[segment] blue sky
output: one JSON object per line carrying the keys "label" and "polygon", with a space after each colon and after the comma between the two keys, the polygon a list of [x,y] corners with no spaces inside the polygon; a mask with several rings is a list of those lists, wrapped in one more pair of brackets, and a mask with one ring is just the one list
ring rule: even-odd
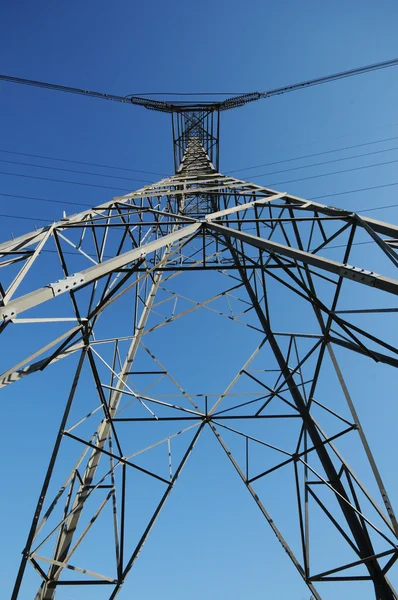
{"label": "blue sky", "polygon": [[[394,1],[313,2],[205,1],[195,5],[178,1],[144,3],[92,1],[60,3],[23,1],[0,8],[1,73],[118,94],[158,92],[244,92],[264,90],[397,56],[396,28],[398,7]],[[5,240],[51,220],[93,205],[157,179],[173,170],[170,116],[128,106],[0,82],[0,239]],[[359,211],[398,204],[398,162],[397,67],[255,103],[222,115],[220,169],[291,193]],[[198,449],[181,481],[180,501],[175,492],[142,554],[125,592],[145,598],[215,598],[233,600],[243,597],[306,600],[310,597],[246,493],[226,464],[227,474],[222,479],[215,441],[209,437]],[[73,367],[56,365],[46,388],[39,378],[7,395],[3,418],[9,419],[4,441],[8,456],[3,459],[3,480],[7,493],[1,497],[2,530],[8,539],[0,574],[0,585],[8,596],[60,414],[61,397],[51,391],[58,377],[70,378]],[[384,367],[360,361],[350,363],[345,373],[355,397],[363,401],[361,416],[393,499],[398,500],[394,457],[385,450],[384,439],[395,436],[396,410],[390,389],[397,381]],[[131,172],[45,160],[38,155],[138,170]],[[382,220],[397,222],[398,207],[365,213]],[[91,175],[43,169],[39,165],[88,171]],[[32,179],[28,175],[84,183],[89,185]],[[347,160],[299,169],[305,165],[342,158]],[[359,255],[364,261],[373,260],[365,246]],[[365,368],[369,372],[366,385],[361,379]],[[237,169],[280,162],[243,171]],[[377,423],[373,416],[377,400]]]}

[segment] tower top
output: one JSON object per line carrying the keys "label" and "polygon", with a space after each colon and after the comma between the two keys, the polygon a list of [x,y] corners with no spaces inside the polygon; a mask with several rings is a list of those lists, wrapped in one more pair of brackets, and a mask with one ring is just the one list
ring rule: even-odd
{"label": "tower top", "polygon": [[210,159],[203,146],[200,137],[195,137],[193,136],[188,139],[186,150],[177,172],[179,174],[187,174],[191,175],[216,173],[216,170]]}

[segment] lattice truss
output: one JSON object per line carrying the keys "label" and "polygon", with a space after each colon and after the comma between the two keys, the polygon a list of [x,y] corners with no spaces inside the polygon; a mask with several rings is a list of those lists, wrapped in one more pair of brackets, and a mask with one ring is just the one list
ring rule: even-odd
{"label": "lattice truss", "polygon": [[[357,415],[336,354],[359,356],[397,368],[396,332],[392,326],[395,309],[398,227],[219,174],[196,139],[190,141],[178,174],[0,245],[3,342],[9,347],[7,367],[0,379],[1,386],[29,385],[30,376],[62,360],[75,367],[65,411],[25,549],[14,592],[14,599],[23,587],[24,566],[30,565],[37,574],[36,588],[22,596],[45,600],[71,597],[84,598],[87,583],[96,584],[96,598],[115,598],[204,429],[212,433],[316,600],[323,592],[322,581],[365,580],[377,598],[397,598],[388,577],[397,555],[398,524]],[[369,461],[368,470],[374,482],[371,496],[340,451],[345,447]],[[198,372],[199,357],[217,337],[222,348],[211,372]],[[386,313],[384,331],[374,314]],[[284,491],[282,512],[277,489]],[[294,527],[283,515],[294,514]],[[15,336],[25,344],[10,344]],[[65,395],[57,390],[57,401]]]}

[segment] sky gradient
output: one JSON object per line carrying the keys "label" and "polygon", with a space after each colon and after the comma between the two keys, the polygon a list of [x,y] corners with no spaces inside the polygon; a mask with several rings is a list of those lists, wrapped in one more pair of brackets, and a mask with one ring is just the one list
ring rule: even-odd
{"label": "sky gradient", "polygon": [[[328,5],[314,1],[275,3],[255,1],[205,1],[194,5],[179,1],[143,3],[94,1],[61,3],[24,1],[0,8],[1,73],[117,94],[164,92],[221,92],[238,93],[264,90],[395,57],[398,53],[396,30],[398,7],[394,1],[337,1]],[[397,223],[398,158],[397,67],[258,102],[222,115],[219,170],[290,193],[358,211],[369,210],[368,216]],[[0,241],[62,217],[63,211],[74,213],[161,178],[173,170],[170,116],[140,108],[0,82]],[[221,479],[215,443],[210,439],[198,448],[180,482],[180,502],[174,493],[145,548],[120,597],[183,599],[237,600],[245,597],[275,600],[309,600],[310,595],[286,559],[286,571],[279,571],[284,554],[240,483],[230,473]],[[3,405],[7,426],[3,432],[3,482],[6,492],[0,498],[1,529],[8,542],[1,547],[0,588],[5,598],[9,597],[27,530],[60,417],[62,403],[50,392],[58,377],[70,378],[72,367],[56,366],[45,386],[37,377],[26,387],[15,386]],[[358,402],[366,395],[371,399],[361,406],[360,415],[393,500],[398,505],[395,457],[385,452],[384,439],[394,437],[397,412],[391,392],[397,376],[360,360],[344,372]],[[359,589],[341,600],[365,598]],[[364,386],[360,379],[364,368],[368,369],[368,383]],[[363,260],[373,260],[363,246]],[[53,161],[43,156],[80,163]]]}

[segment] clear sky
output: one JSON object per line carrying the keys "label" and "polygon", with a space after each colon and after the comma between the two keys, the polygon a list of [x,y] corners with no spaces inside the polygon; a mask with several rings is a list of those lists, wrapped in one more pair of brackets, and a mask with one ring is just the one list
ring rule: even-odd
{"label": "clear sky", "polygon": [[[23,1],[3,4],[0,10],[0,72],[11,75],[117,94],[161,92],[240,92],[261,91],[398,56],[397,34],[398,4],[391,0],[322,3],[314,0],[284,2],[220,0],[189,3],[178,0],[145,2],[91,0],[60,3]],[[398,162],[397,67],[258,102],[222,115],[220,170],[292,193],[358,211],[369,210],[369,216],[396,223],[398,219]],[[170,116],[129,106],[0,82],[0,241],[63,216],[107,200],[173,171]],[[309,600],[310,594],[297,578],[292,567],[281,551],[245,491],[232,476],[220,477],[220,460],[209,461],[216,443],[208,439],[211,450],[199,450],[181,482],[181,500],[173,496],[140,558],[136,574],[120,597],[236,600],[246,597],[275,600]],[[31,388],[16,385],[4,404],[2,479],[5,492],[0,497],[1,529],[7,542],[1,543],[0,586],[4,599],[9,595],[60,413],[56,395],[50,393],[56,382],[54,374],[45,390],[37,377]],[[398,504],[395,457],[385,451],[384,438],[394,437],[397,411],[391,389],[397,379],[366,363],[370,379],[366,385],[360,382],[362,366],[349,365],[348,379],[359,399],[366,393],[377,401],[377,423],[372,401],[363,406],[361,414],[393,499]],[[138,170],[128,171],[48,160],[42,156]],[[53,167],[89,172],[81,174],[58,170]],[[56,374],[68,377],[70,370],[57,370]],[[349,599],[365,598],[354,592]],[[336,160],[320,166],[313,163]]]}

